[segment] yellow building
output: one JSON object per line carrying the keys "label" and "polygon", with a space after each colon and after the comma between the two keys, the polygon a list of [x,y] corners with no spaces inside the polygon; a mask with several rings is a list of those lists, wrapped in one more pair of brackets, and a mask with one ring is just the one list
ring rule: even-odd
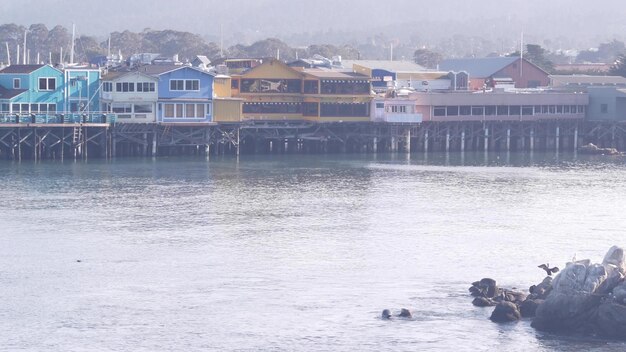
{"label": "yellow building", "polygon": [[245,120],[306,120],[320,122],[358,121],[370,121],[370,105],[372,98],[369,78],[357,73],[323,69],[295,69],[277,60],[270,60],[239,75],[232,75],[232,95],[244,100],[241,117]]}

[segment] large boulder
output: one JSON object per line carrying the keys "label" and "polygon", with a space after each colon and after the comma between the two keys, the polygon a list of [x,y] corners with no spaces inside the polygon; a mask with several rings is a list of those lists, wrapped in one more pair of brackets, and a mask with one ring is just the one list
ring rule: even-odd
{"label": "large boulder", "polygon": [[536,307],[536,314],[531,326],[539,330],[548,331],[561,331],[571,333],[596,333],[608,336],[615,336],[614,331],[626,331],[626,315],[619,315],[626,313],[625,307],[619,304],[626,303],[626,286],[624,286],[624,252],[621,248],[614,246],[609,251],[605,257],[602,264],[591,264],[589,260],[570,262],[554,279],[552,283],[552,290],[543,302]]}
{"label": "large boulder", "polygon": [[535,317],[537,308],[545,300],[539,299],[527,299],[519,305],[520,312],[522,317],[529,318]]}
{"label": "large boulder", "polygon": [[500,323],[516,321],[521,318],[521,314],[517,306],[513,302],[501,302],[496,305],[495,308],[490,317],[490,320],[494,322]]}
{"label": "large boulder", "polygon": [[477,297],[494,298],[500,294],[500,290],[497,285],[495,280],[488,278],[484,278],[479,281],[473,282],[469,290],[472,296]]}

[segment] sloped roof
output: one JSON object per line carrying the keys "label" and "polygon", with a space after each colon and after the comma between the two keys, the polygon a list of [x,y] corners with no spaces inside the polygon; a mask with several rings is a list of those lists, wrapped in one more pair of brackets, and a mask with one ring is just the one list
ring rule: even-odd
{"label": "sloped roof", "polygon": [[12,65],[8,66],[0,71],[0,74],[29,74],[45,66],[46,65],[40,64],[36,64],[38,65]]}
{"label": "sloped roof", "polygon": [[0,87],[0,99],[11,99],[25,92],[27,91],[24,89],[7,89],[1,86]]}
{"label": "sloped roof", "polygon": [[564,85],[626,85],[626,77],[618,76],[602,76],[580,75],[550,75],[550,78],[553,82],[553,84]]}
{"label": "sloped roof", "polygon": [[350,69],[352,69],[354,64],[355,64],[371,69],[380,69],[392,72],[414,72],[427,71],[426,68],[413,62],[409,61],[402,61],[380,60],[343,60],[342,63],[343,67]]}
{"label": "sloped roof", "polygon": [[208,57],[204,55],[197,55],[193,61],[194,62],[198,61],[200,63],[207,66],[210,65],[211,62],[209,58],[208,60]]}
{"label": "sloped roof", "polygon": [[152,64],[154,65],[149,65],[141,66],[136,72],[142,73],[147,75],[156,76],[166,73],[181,69],[186,68],[208,75],[215,76],[215,74],[197,68],[192,66],[186,65],[157,64]]}
{"label": "sloped roof", "polygon": [[317,78],[325,78],[346,79],[369,79],[369,77],[358,73],[342,71],[327,69],[313,68],[311,69],[304,69],[302,72],[308,75],[313,76]]}
{"label": "sloped roof", "polygon": [[446,71],[452,71],[456,72],[465,71],[469,73],[470,77],[475,78],[484,78],[489,77],[520,59],[519,57],[492,57],[488,58],[478,58],[456,59],[449,59],[442,61],[439,66],[439,70]]}

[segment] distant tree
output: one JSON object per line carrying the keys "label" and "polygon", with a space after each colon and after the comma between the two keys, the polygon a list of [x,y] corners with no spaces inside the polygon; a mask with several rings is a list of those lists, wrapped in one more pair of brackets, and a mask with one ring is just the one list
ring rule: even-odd
{"label": "distant tree", "polygon": [[618,56],[626,50],[626,46],[623,42],[616,40],[606,43],[600,43],[597,49],[584,50],[579,53],[576,59],[576,62],[587,62],[598,63],[602,62],[605,63],[614,62]]}
{"label": "distant tree", "polygon": [[[554,63],[546,57],[550,53],[539,45],[535,44],[527,44],[524,53],[523,58],[531,62],[544,70],[548,72],[554,71]],[[519,57],[521,52],[516,51],[507,55],[509,57]]]}
{"label": "distant tree", "polygon": [[621,76],[626,77],[626,54],[621,54],[616,60],[614,64],[611,67],[609,72],[613,75],[617,75]]}
{"label": "distant tree", "polygon": [[241,45],[237,45],[233,46],[228,49],[228,56],[233,57],[252,58],[275,57],[279,54],[281,60],[291,60],[295,59],[295,50],[285,43],[278,39],[274,38],[270,38],[253,43],[249,46]]}
{"label": "distant tree", "polygon": [[554,66],[553,62],[549,60],[546,56],[547,55],[547,51],[539,45],[535,44],[527,44],[525,53],[524,58],[538,66],[544,70],[548,72],[552,72],[554,70]]}
{"label": "distant tree", "polygon": [[414,53],[413,58],[415,63],[424,67],[433,69],[436,68],[439,63],[443,60],[443,56],[440,54],[427,49],[417,49]]}

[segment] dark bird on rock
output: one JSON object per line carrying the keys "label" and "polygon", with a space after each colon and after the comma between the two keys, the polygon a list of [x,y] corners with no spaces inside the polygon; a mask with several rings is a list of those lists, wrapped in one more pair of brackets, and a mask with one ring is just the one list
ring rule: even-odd
{"label": "dark bird on rock", "polygon": [[560,270],[559,269],[558,267],[549,268],[549,264],[542,264],[537,267],[540,268],[546,271],[547,275],[551,277],[552,273],[556,273]]}
{"label": "dark bird on rock", "polygon": [[389,309],[384,309],[382,312],[381,317],[382,319],[387,320],[391,318],[391,314]]}

